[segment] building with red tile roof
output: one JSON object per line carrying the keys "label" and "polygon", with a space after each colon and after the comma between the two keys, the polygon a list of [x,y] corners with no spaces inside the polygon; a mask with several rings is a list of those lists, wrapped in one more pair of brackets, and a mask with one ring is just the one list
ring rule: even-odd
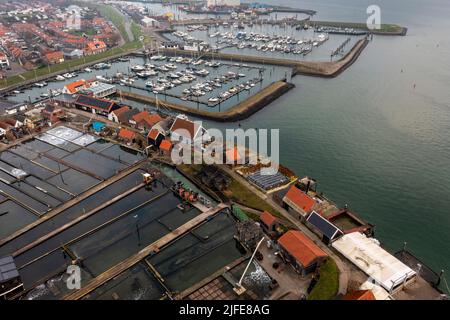
{"label": "building with red tile roof", "polygon": [[151,129],[147,137],[148,143],[148,145],[152,145],[158,147],[164,139],[164,136],[159,130],[155,129]]}
{"label": "building with red tile roof", "polygon": [[131,120],[130,118],[130,123],[134,125],[136,127],[140,129],[150,130],[152,127],[163,119],[162,117],[155,113],[150,114],[148,111],[142,111],[132,116]]}
{"label": "building with red tile roof", "polygon": [[261,226],[266,233],[272,236],[274,234],[277,222],[277,219],[273,215],[266,211],[264,211],[260,216],[260,218]]}
{"label": "building with red tile roof", "polygon": [[121,140],[128,142],[132,142],[134,139],[136,135],[133,131],[124,128],[120,129],[120,130],[118,135]]}
{"label": "building with red tile roof", "polygon": [[65,85],[63,89],[63,93],[72,94],[74,94],[85,88],[86,88],[87,82],[86,80],[82,79],[75,81]]}
{"label": "building with red tile roof", "polygon": [[290,187],[290,188],[286,195],[284,196],[283,201],[285,209],[292,209],[299,214],[305,219],[308,215],[308,214],[312,212],[316,204],[315,200],[310,197],[294,185]]}
{"label": "building with red tile roof", "polygon": [[295,269],[303,275],[314,272],[321,263],[328,255],[309,238],[304,234],[297,230],[290,230],[278,239],[278,243],[284,257],[293,265]]}
{"label": "building with red tile roof", "polygon": [[187,118],[178,116],[175,120],[170,130],[172,137],[172,141],[179,141],[185,144],[191,144],[196,140],[202,138],[203,135],[206,134],[206,130],[197,122],[190,121]]}
{"label": "building with red tile roof", "polygon": [[171,141],[166,139],[165,139],[163,140],[162,140],[159,146],[160,151],[163,155],[168,156],[171,154],[172,148],[173,146]]}
{"label": "building with red tile roof", "polygon": [[45,60],[50,64],[56,64],[64,62],[64,55],[62,51],[55,51],[53,52],[49,52],[45,54]]}
{"label": "building with red tile roof", "polygon": [[111,121],[115,122],[119,122],[120,118],[121,115],[126,112],[130,110],[130,107],[126,106],[124,106],[120,108],[112,111],[108,116],[108,119]]}
{"label": "building with red tile roof", "polygon": [[85,48],[84,51],[85,55],[93,55],[101,53],[106,51],[107,49],[106,43],[100,40],[95,40],[87,43]]}

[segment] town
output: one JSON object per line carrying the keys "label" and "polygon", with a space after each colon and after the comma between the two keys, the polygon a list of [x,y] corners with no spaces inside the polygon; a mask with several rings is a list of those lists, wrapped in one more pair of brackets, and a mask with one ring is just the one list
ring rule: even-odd
{"label": "town", "polygon": [[[0,299],[13,300],[310,300],[446,300],[444,270],[435,271],[413,254],[407,245],[392,254],[376,237],[375,226],[347,205],[340,206],[325,196],[314,177],[300,176],[279,162],[277,174],[263,175],[261,170],[272,165],[250,148],[223,143],[222,164],[177,164],[172,155],[194,147],[200,141],[202,151],[215,141],[208,134],[216,122],[235,124],[250,117],[295,87],[291,79],[298,75],[336,78],[355,62],[375,36],[405,36],[407,29],[396,25],[385,25],[374,33],[361,24],[314,21],[314,10],[272,6],[241,4],[239,0],[213,0],[182,3],[106,1],[30,1],[0,2]],[[67,266],[77,266],[80,271],[81,287],[73,291],[67,287]]]}

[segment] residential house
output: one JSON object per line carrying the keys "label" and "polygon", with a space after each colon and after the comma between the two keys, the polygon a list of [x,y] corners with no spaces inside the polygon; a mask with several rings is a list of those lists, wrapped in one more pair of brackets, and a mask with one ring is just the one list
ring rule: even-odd
{"label": "residential house", "polygon": [[119,123],[119,117],[121,114],[130,110],[130,107],[126,106],[124,106],[120,108],[112,111],[108,116],[108,120]]}
{"label": "residential house", "polygon": [[140,111],[135,108],[130,108],[130,109],[125,111],[125,112],[120,113],[118,116],[119,123],[123,124],[124,125],[131,126],[130,121],[134,115],[138,114]]}
{"label": "residential house", "polygon": [[276,233],[276,229],[277,225],[278,225],[277,220],[273,215],[266,211],[264,211],[260,216],[260,224],[264,232],[271,236],[272,236]]}
{"label": "residential house", "polygon": [[170,129],[171,134],[172,138],[172,141],[177,141],[186,144],[191,144],[195,141],[202,138],[207,132],[201,125],[199,122],[194,122],[189,120],[183,116],[178,116],[175,120]]}
{"label": "residential house", "polygon": [[291,210],[298,214],[300,219],[304,220],[313,210],[316,205],[316,201],[299,189],[294,185],[290,187],[290,188],[286,194],[283,199],[283,207],[287,210]]}
{"label": "residential house", "polygon": [[86,56],[98,54],[106,51],[107,49],[105,42],[99,40],[95,40],[95,41],[88,42],[85,49],[84,48],[84,53]]}
{"label": "residential house", "polygon": [[147,142],[149,146],[152,145],[156,147],[159,147],[161,143],[164,139],[165,138],[163,134],[156,129],[152,129],[148,134],[147,138]]}
{"label": "residential house", "polygon": [[162,120],[163,120],[157,113],[153,113],[151,114],[147,111],[143,111],[136,114],[129,120],[130,124],[141,130],[149,130],[157,123]]}
{"label": "residential house", "polygon": [[115,102],[110,100],[102,99],[89,96],[80,94],[74,102],[74,106],[79,109],[96,114],[107,117],[113,111],[122,107]]}
{"label": "residential house", "polygon": [[297,272],[304,276],[316,271],[317,267],[321,265],[328,255],[309,238],[304,234],[297,230],[289,230],[278,239],[278,244],[283,258],[291,264]]}
{"label": "residential house", "polygon": [[151,129],[156,129],[160,132],[165,136],[168,136],[170,132],[171,122],[172,121],[168,118],[165,118],[155,124]]}
{"label": "residential house", "polygon": [[56,51],[52,52],[49,52],[44,55],[45,59],[45,61],[49,64],[58,64],[64,62],[64,55],[62,51]]}
{"label": "residential house", "polygon": [[85,89],[87,84],[87,81],[83,79],[82,79],[66,84],[63,88],[62,92],[68,94],[73,94],[77,93],[83,89]]}
{"label": "residential house", "polygon": [[170,156],[171,154],[172,148],[173,146],[170,140],[166,139],[165,139],[163,140],[162,140],[159,146],[160,154],[164,156]]}
{"label": "residential house", "polygon": [[136,136],[136,135],[133,131],[123,128],[121,128],[118,135],[119,139],[127,143],[132,143],[134,140]]}
{"label": "residential house", "polygon": [[54,125],[54,124],[59,122],[65,115],[65,114],[64,110],[53,105],[48,104],[42,110],[42,114],[44,118],[44,119],[48,121],[50,126]]}

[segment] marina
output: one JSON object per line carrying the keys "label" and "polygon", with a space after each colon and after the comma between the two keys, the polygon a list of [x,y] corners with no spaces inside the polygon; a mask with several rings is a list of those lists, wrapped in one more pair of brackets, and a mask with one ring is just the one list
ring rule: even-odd
{"label": "marina", "polygon": [[[160,56],[156,54],[147,58],[130,56],[127,61],[116,60],[111,63],[109,68],[98,72],[96,76],[83,70],[75,73],[74,77],[60,81],[48,81],[45,87],[30,87],[21,89],[18,93],[12,93],[6,98],[18,102],[37,102],[53,96],[58,97],[64,85],[78,80],[94,78],[99,81],[113,84],[124,93],[135,93],[157,99],[162,103],[182,104],[189,108],[211,112],[220,112],[231,108],[269,85],[275,80],[281,80],[291,73],[290,68],[251,63],[246,64],[237,62],[232,63],[215,59],[207,61],[192,55],[188,57],[164,57],[161,61]],[[150,75],[141,73],[148,70],[155,72]],[[170,64],[173,69],[160,69]],[[115,97],[120,102],[121,96]]]}

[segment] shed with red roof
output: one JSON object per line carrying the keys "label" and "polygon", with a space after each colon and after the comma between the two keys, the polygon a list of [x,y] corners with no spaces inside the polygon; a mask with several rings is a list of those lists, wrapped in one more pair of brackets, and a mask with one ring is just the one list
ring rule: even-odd
{"label": "shed with red roof", "polygon": [[305,275],[315,271],[317,267],[321,264],[328,255],[308,237],[298,230],[290,230],[278,239],[278,243],[284,258],[293,265],[293,266],[300,274]]}
{"label": "shed with red roof", "polygon": [[283,199],[283,204],[286,210],[292,209],[302,217],[300,218],[306,218],[314,209],[316,205],[316,201],[310,197],[301,190],[294,185],[293,184]]}

